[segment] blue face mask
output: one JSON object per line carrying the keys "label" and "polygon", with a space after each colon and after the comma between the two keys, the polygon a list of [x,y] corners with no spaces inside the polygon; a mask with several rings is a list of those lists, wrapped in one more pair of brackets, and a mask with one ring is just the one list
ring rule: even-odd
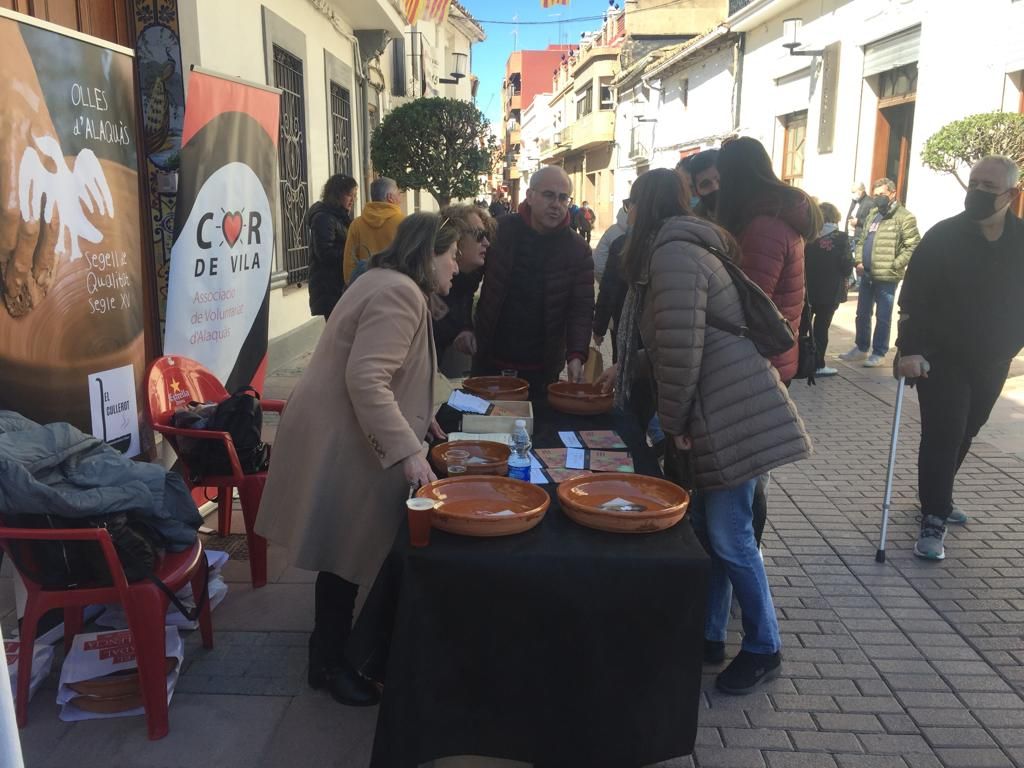
{"label": "blue face mask", "polygon": [[701,197],[698,195],[692,195],[690,203],[691,209],[695,209],[697,205],[701,202]]}

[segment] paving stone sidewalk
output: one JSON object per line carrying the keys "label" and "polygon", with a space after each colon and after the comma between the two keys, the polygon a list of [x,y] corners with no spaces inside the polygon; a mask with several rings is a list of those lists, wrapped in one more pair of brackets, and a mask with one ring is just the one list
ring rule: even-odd
{"label": "paving stone sidewalk", "polygon": [[[988,443],[984,431],[962,471],[956,498],[971,517],[968,525],[951,529],[944,563],[921,562],[910,555],[917,528],[915,490],[918,425],[915,394],[909,391],[905,404],[886,564],[874,562],[895,389],[887,370],[839,364],[840,374],[811,388],[795,382],[791,392],[816,443],[813,458],[773,473],[764,552],[784,636],[785,674],[751,697],[726,697],[713,691],[713,668],[706,674],[696,754],[661,764],[665,768],[977,768],[1024,765],[1024,571],[1019,567],[1024,545],[1024,451],[1019,450],[1024,408],[1011,399],[1000,404],[992,431],[1001,436],[1001,448]],[[368,764],[376,711],[343,708],[305,687],[305,639],[312,613],[312,575],[289,567],[272,546],[269,585],[258,591],[249,589],[246,563],[229,563],[225,572],[232,591],[214,616],[216,649],[203,652],[196,637],[188,637],[186,665],[171,707],[171,734],[161,742],[148,742],[139,718],[64,724],[55,717],[54,678],[35,696],[22,738],[28,767],[87,766],[266,766],[362,768]],[[267,396],[287,396],[309,354],[270,375]],[[12,618],[8,584],[0,579],[0,618],[9,632]],[[851,335],[839,327],[831,344],[835,353],[849,348]],[[505,761],[475,760],[475,766],[511,765]],[[729,652],[739,644],[736,621]],[[468,761],[437,761],[450,766]]]}

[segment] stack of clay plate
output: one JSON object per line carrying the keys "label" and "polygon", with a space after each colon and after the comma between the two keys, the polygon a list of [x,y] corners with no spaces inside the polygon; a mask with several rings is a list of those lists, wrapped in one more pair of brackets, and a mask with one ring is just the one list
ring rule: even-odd
{"label": "stack of clay plate", "polygon": [[525,380],[514,377],[492,376],[466,378],[462,385],[462,389],[468,393],[489,400],[512,401],[524,401],[529,399],[529,383]]}
{"label": "stack of clay plate", "polygon": [[485,475],[506,476],[508,472],[508,461],[511,451],[508,445],[493,441],[466,441],[451,441],[435,445],[430,451],[430,461],[439,476],[446,475],[447,455],[448,450],[462,449],[470,455],[466,465],[466,475]]}
{"label": "stack of clay plate", "polygon": [[685,514],[689,501],[687,491],[664,479],[640,475],[621,473],[599,473],[576,477],[558,484],[557,494],[565,514],[581,525],[605,531],[629,533],[644,533],[664,530],[678,523]]}
{"label": "stack of clay plate", "polygon": [[[82,711],[103,714],[110,714],[132,710],[143,705],[137,669],[126,669],[104,677],[67,684],[78,695],[69,702]],[[177,658],[167,657],[165,661],[165,675],[172,674],[177,664]]]}
{"label": "stack of clay plate", "polygon": [[595,384],[561,381],[548,385],[548,402],[554,409],[564,413],[575,415],[595,415],[605,413],[610,410],[613,404],[613,392],[603,392],[599,386]]}
{"label": "stack of clay plate", "polygon": [[432,523],[433,527],[451,533],[481,537],[501,536],[524,532],[532,528],[541,521],[550,504],[550,497],[542,488],[523,481],[502,477],[478,475],[437,480],[419,489],[415,496],[436,501]]}

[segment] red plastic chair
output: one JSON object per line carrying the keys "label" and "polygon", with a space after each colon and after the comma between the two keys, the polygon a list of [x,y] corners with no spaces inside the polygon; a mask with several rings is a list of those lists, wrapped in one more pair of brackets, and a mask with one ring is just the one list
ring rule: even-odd
{"label": "red plastic chair", "polygon": [[[157,585],[148,580],[128,584],[108,531],[102,528],[48,529],[6,527],[0,523],[0,545],[14,561],[11,542],[30,541],[73,541],[98,542],[112,578],[112,586],[57,589],[44,587],[15,564],[27,590],[27,603],[21,626],[16,699],[16,716],[19,727],[26,726],[33,651],[39,619],[50,609],[63,609],[65,653],[70,649],[73,637],[82,630],[84,607],[88,605],[118,603],[123,605],[135,646],[140,685],[149,739],[156,740],[165,737],[169,731],[165,661],[165,628],[169,598]],[[214,646],[207,587],[208,579],[206,556],[198,539],[190,550],[162,556],[153,572],[174,593],[190,582],[197,604],[202,601],[199,622],[203,646],[208,649]],[[19,560],[28,553],[26,548],[18,548]]]}
{"label": "red plastic chair", "polygon": [[[246,474],[242,471],[230,434],[225,432],[176,428],[170,425],[174,410],[185,407],[190,402],[220,402],[230,397],[222,383],[206,368],[194,360],[177,356],[164,356],[154,361],[147,370],[146,383],[148,394],[146,404],[148,417],[153,428],[167,438],[186,470],[186,480],[193,487],[216,487],[218,491],[218,529],[221,536],[230,533],[233,490],[238,489],[244,520],[249,553],[252,585],[256,588],[266,585],[267,569],[267,541],[253,532],[266,478],[266,472]],[[233,470],[231,475],[202,475],[194,471],[179,448],[177,440],[182,437],[220,441],[224,443]],[[263,411],[281,413],[287,402],[282,400],[260,399]]]}

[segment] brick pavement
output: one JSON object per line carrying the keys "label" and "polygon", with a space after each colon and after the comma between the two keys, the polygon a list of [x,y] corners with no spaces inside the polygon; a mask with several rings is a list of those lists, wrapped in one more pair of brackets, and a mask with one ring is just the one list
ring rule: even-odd
{"label": "brick pavement", "polygon": [[[917,416],[913,392],[906,398],[886,565],[874,562],[895,385],[886,372],[839,364],[841,374],[811,389],[797,382],[792,393],[816,442],[813,458],[773,473],[765,553],[785,643],[785,675],[749,697],[726,697],[713,691],[713,669],[705,677],[696,755],[663,763],[663,768],[935,768],[1024,766],[1024,577],[1019,566],[1024,535],[1018,524],[1024,505],[1024,451],[1020,451],[1024,409],[1010,397],[1000,404],[991,432],[1000,435],[1001,448],[988,443],[984,431],[962,471],[957,498],[972,520],[949,533],[944,563],[922,563],[910,554],[917,527],[915,495]],[[191,766],[199,762],[220,766],[366,766],[372,741],[374,711],[342,708],[304,686],[304,643],[312,608],[311,575],[288,567],[272,547],[269,585],[252,592],[245,563],[229,563],[225,571],[232,591],[215,616],[217,649],[204,653],[195,638],[188,639],[188,659],[171,709],[171,735],[161,742],[147,743],[140,720],[115,720],[65,726],[55,718],[53,679],[32,701],[30,725],[22,734],[29,767],[62,765]],[[267,395],[285,396],[299,375],[308,355],[272,374]],[[0,583],[0,617],[9,631],[11,618],[7,586]],[[500,760],[450,761],[438,765],[513,765]],[[849,349],[850,335],[838,328],[832,351]],[[730,651],[739,643],[734,625]]]}

